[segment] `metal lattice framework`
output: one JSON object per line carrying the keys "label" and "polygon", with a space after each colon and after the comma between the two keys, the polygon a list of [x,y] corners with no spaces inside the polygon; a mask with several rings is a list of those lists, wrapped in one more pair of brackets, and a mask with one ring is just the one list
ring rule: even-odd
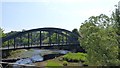
{"label": "metal lattice framework", "polygon": [[74,45],[78,44],[76,45],[80,44],[78,40],[78,37],[81,37],[76,34],[72,32],[65,29],[57,28],[39,28],[37,29],[33,29],[20,32],[18,32],[8,36],[2,38],[2,42],[3,44],[1,45],[6,46],[2,48],[6,48],[5,47],[8,49],[13,48],[13,49],[18,48],[33,47],[38,46],[36,47],[45,46],[62,45]]}

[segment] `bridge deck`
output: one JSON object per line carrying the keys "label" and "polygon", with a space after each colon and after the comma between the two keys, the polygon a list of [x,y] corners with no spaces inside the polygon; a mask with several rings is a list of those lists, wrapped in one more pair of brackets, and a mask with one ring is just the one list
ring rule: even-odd
{"label": "bridge deck", "polygon": [[[20,49],[24,49],[37,48],[45,48],[43,47],[48,48],[55,46],[59,46],[57,47],[63,46],[67,46],[69,45],[67,44],[63,44],[65,45],[61,44],[57,45],[59,44],[50,44],[52,45],[46,44],[42,44],[41,46],[39,45],[26,46],[22,46],[12,47],[7,48],[9,47],[0,48],[0,50],[4,51],[5,50],[13,50]],[[70,46],[74,46],[74,45],[70,45],[69,43]],[[76,46],[77,45],[75,45],[75,46]]]}

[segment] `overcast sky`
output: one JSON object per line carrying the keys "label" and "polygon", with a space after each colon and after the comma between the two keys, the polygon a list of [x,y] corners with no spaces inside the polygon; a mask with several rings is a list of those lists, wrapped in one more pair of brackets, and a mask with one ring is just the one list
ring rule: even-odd
{"label": "overcast sky", "polygon": [[79,29],[79,28],[81,24],[82,23],[89,18],[89,17],[95,15],[93,16],[100,15],[102,13],[108,15],[112,14],[111,13],[114,9],[115,8],[114,5],[118,4],[119,0],[2,0],[4,1],[0,2],[0,23],[2,23],[2,25],[0,25],[5,31],[5,32],[16,31],[21,31],[22,29],[26,29],[26,30],[38,28],[47,27],[54,27],[66,29],[71,31],[71,30],[75,28]]}

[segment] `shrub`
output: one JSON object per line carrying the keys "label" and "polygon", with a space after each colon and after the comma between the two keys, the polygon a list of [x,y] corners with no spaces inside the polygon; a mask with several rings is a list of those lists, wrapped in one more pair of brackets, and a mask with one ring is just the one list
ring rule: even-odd
{"label": "shrub", "polygon": [[86,59],[87,54],[83,53],[69,53],[65,55],[64,54],[63,59],[67,61],[77,62],[81,61],[85,61]]}
{"label": "shrub", "polygon": [[68,62],[67,61],[63,61],[63,66],[67,66],[68,64]]}

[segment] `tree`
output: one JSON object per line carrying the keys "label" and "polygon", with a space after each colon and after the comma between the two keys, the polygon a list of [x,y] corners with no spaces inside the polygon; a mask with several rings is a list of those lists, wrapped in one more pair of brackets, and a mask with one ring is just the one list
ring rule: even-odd
{"label": "tree", "polygon": [[96,65],[100,66],[113,65],[119,65],[120,63],[120,61],[118,59],[118,52],[119,48],[118,47],[118,43],[116,37],[117,37],[116,34],[115,29],[113,27],[113,19],[112,19],[109,17],[103,14],[102,14],[98,16],[92,16],[81,25],[80,30],[79,30],[82,35],[82,37],[84,38],[80,39],[81,44],[84,49],[86,49],[88,55],[87,57],[87,61],[88,65]]}
{"label": "tree", "polygon": [[[0,41],[1,43],[2,37],[5,37],[7,35],[3,32],[5,31],[1,28],[0,29]],[[6,46],[7,42],[3,43],[2,42],[2,46]]]}
{"label": "tree", "polygon": [[79,35],[79,32],[76,28],[72,30],[72,32],[78,35]]}
{"label": "tree", "polygon": [[120,9],[119,11],[118,6],[115,11],[115,13],[113,13],[113,19],[115,19],[115,24],[117,36],[117,40],[119,44],[119,61],[120,59]]}
{"label": "tree", "polygon": [[74,39],[78,40],[80,38],[78,37],[79,35],[80,36],[79,32],[76,28],[72,30],[73,33],[77,35],[78,35],[78,36],[76,36],[76,37],[72,34],[69,36],[74,37],[76,38]]}
{"label": "tree", "polygon": [[6,36],[3,29],[1,27],[0,30],[0,34],[1,32],[0,37],[5,37]]}

